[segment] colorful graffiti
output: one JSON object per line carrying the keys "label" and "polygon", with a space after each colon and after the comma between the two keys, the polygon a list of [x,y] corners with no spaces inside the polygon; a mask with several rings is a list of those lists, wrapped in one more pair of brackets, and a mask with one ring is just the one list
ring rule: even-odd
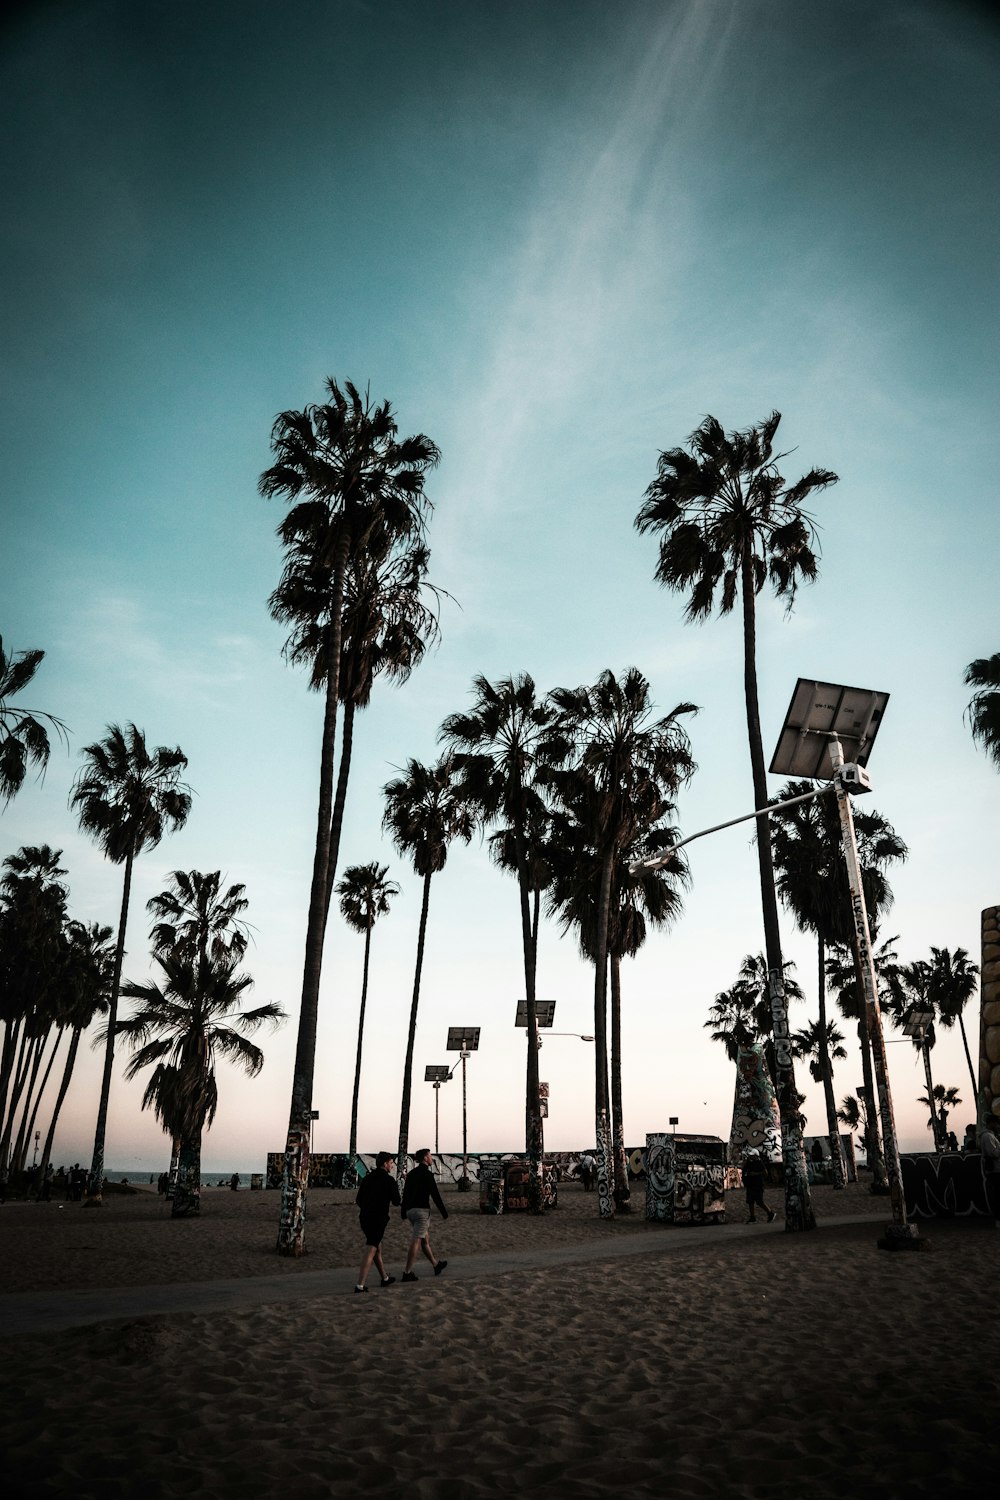
{"label": "colorful graffiti", "polygon": [[726,1143],[719,1138],[683,1139],[661,1133],[647,1135],[646,1158],[646,1218],[676,1224],[725,1223],[725,1193],[728,1175]]}
{"label": "colorful graffiti", "polygon": [[729,1142],[729,1161],[738,1165],[747,1149],[760,1152],[770,1161],[780,1160],[782,1156],[780,1116],[775,1091],[767,1071],[764,1049],[759,1043],[739,1048],[733,1116]]}

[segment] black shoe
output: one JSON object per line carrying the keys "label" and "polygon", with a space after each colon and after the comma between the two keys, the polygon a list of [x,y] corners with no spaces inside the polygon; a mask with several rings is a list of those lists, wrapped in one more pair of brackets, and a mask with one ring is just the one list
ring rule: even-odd
{"label": "black shoe", "polygon": [[402,1280],[404,1283],[409,1282],[415,1282],[419,1279],[414,1272],[404,1272],[402,1276]]}
{"label": "black shoe", "polygon": [[445,1270],[448,1264],[448,1260],[439,1260],[434,1267],[434,1273],[436,1277]]}
{"label": "black shoe", "polygon": [[745,1222],[750,1223],[757,1223],[755,1216],[748,1216]]}
{"label": "black shoe", "polygon": [[355,1294],[363,1293],[367,1293],[368,1290],[366,1286],[356,1285],[354,1289]]}
{"label": "black shoe", "polygon": [[390,1275],[382,1279],[380,1283],[382,1287],[385,1287],[395,1283],[396,1279],[395,1277]]}

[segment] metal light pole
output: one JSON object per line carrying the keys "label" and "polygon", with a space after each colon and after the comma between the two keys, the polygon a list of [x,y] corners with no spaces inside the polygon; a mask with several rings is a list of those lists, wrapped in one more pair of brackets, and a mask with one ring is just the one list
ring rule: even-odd
{"label": "metal light pole", "polygon": [[447,1049],[460,1051],[463,1088],[462,1092],[463,1140],[463,1168],[462,1177],[458,1185],[460,1191],[470,1191],[471,1185],[468,1174],[467,1119],[467,1089],[466,1066],[468,1056],[479,1048],[480,1028],[450,1027],[448,1033]]}
{"label": "metal light pole", "polygon": [[441,1084],[450,1080],[451,1076],[451,1070],[448,1065],[425,1065],[425,1082],[432,1082],[435,1092],[435,1155],[439,1154],[439,1101]]}

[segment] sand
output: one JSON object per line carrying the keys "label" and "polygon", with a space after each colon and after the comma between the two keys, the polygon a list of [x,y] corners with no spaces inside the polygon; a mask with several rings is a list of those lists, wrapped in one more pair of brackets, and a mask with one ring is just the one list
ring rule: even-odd
{"label": "sand", "polygon": [[[452,1274],[352,1295],[360,1242],[351,1195],[318,1189],[311,1197],[307,1257],[293,1263],[273,1254],[277,1194],[207,1192],[200,1221],[171,1223],[155,1194],[109,1199],[102,1210],[15,1203],[0,1208],[0,1261],[7,1293],[163,1284],[339,1271],[337,1291],[240,1309],[114,1319],[58,1333],[4,1337],[0,1397],[5,1493],[12,1497],[242,1497],[413,1496],[452,1500],[482,1495],[786,1497],[790,1500],[996,1493],[995,1435],[1000,1407],[996,1365],[1000,1235],[981,1222],[922,1225],[928,1251],[893,1255],[875,1248],[886,1206],[859,1187],[816,1190],[817,1232],[803,1235],[726,1225],[710,1232],[647,1224],[640,1214],[602,1225],[593,1199],[573,1184],[546,1218],[479,1216],[475,1196],[446,1192],[450,1218],[432,1221],[432,1237]],[[555,1255],[583,1246],[596,1259],[461,1278],[461,1259],[542,1246]],[[405,1229],[394,1220],[385,1242],[390,1269],[399,1275]]]}

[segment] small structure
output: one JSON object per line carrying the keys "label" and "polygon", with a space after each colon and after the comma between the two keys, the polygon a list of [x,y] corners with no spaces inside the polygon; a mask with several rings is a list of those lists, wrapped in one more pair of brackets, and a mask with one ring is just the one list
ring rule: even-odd
{"label": "small structure", "polygon": [[[479,1167],[479,1205],[481,1214],[498,1214],[512,1211],[526,1211],[529,1207],[530,1166],[526,1158],[490,1160],[481,1157]],[[542,1185],[543,1205],[547,1210],[558,1206],[557,1176],[554,1168],[549,1162],[542,1162]]]}
{"label": "small structure", "polygon": [[727,1158],[727,1143],[717,1136],[652,1133],[646,1136],[646,1219],[677,1224],[724,1223]]}

